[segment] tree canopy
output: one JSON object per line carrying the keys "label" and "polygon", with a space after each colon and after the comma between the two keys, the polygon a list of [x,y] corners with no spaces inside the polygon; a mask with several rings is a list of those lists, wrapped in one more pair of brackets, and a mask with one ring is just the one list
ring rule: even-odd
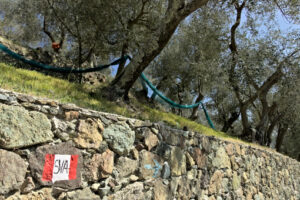
{"label": "tree canopy", "polygon": [[[169,97],[180,103],[186,104],[192,102],[205,101],[218,128],[223,131],[249,140],[256,141],[263,145],[273,145],[278,150],[290,153],[295,157],[299,156],[299,148],[287,149],[287,145],[299,140],[299,103],[300,73],[299,61],[300,51],[299,46],[300,6],[298,0],[272,0],[268,1],[240,0],[219,1],[215,0],[103,0],[76,0],[1,0],[0,5],[0,35],[25,47],[40,48],[50,53],[52,58],[51,63],[62,66],[69,65],[80,67],[93,66],[98,63],[106,63],[110,60],[125,55],[129,55],[133,58],[125,68],[125,61],[118,66],[117,75],[108,87],[110,99],[121,97],[128,99],[128,92],[144,70],[156,86]],[[181,111],[173,109],[171,111],[197,121],[203,120],[196,109]],[[278,22],[279,17],[292,25],[296,28],[283,31]]]}

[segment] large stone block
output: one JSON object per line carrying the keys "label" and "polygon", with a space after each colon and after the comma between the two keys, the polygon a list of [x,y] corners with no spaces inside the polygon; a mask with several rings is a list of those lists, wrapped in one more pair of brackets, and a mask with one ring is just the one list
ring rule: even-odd
{"label": "large stone block", "polygon": [[14,106],[9,106],[0,104],[0,147],[8,149],[12,149],[26,147],[34,145],[51,141],[53,137],[53,133],[51,131],[51,124],[47,117],[43,114],[35,111],[30,112],[22,107]]}
{"label": "large stone block", "polygon": [[23,183],[25,179],[25,175],[27,170],[28,165],[19,155],[15,154],[15,153],[0,149],[0,194],[5,194],[13,190],[18,189],[20,188]]}
{"label": "large stone block", "polygon": [[180,176],[186,173],[186,158],[185,154],[182,149],[181,149],[178,147],[173,147],[171,153],[170,161],[171,173],[172,176]]}
{"label": "large stone block", "polygon": [[135,132],[130,129],[129,125],[125,122],[121,122],[118,124],[112,124],[104,130],[103,135],[104,138],[107,142],[112,150],[120,155],[127,155],[133,147],[133,145],[135,138]]}
{"label": "large stone block", "polygon": [[[31,154],[29,158],[29,162],[32,176],[33,176],[40,185],[45,186],[52,186],[64,188],[69,189],[74,189],[80,187],[81,183],[82,166],[83,160],[82,156],[80,151],[74,147],[71,143],[60,143],[62,144],[50,146],[52,145],[46,145],[39,147],[36,149],[35,153]],[[78,155],[77,165],[76,170],[76,178],[71,180],[63,180],[57,181],[53,183],[52,181],[46,181],[42,180],[45,162],[46,154],[65,155]]]}
{"label": "large stone block", "polygon": [[161,177],[160,176],[162,168],[162,159],[158,156],[157,155],[152,153],[145,150],[141,150],[139,158],[140,156],[139,170],[140,174],[139,174],[141,179],[148,179]]}
{"label": "large stone block", "polygon": [[154,186],[154,200],[167,200],[171,199],[171,193],[168,187],[169,186],[164,185],[162,181],[162,180],[157,179],[159,180],[155,181]]}
{"label": "large stone block", "polygon": [[212,160],[212,164],[214,167],[221,168],[230,168],[231,170],[231,163],[229,158],[223,147],[221,147],[217,150],[215,158]]}
{"label": "large stone block", "polygon": [[79,121],[78,130],[78,135],[77,137],[73,139],[77,146],[81,148],[91,148],[98,149],[100,146],[103,139],[101,134],[103,131],[103,126],[100,120],[99,120],[88,118],[88,119]]}
{"label": "large stone block", "polygon": [[87,165],[88,172],[87,177],[89,180],[90,181],[97,181],[101,178],[105,178],[109,176],[112,172],[114,167],[114,152],[113,152],[108,149],[103,153],[101,154],[94,154]]}
{"label": "large stone block", "polygon": [[135,170],[136,172],[138,168],[138,162],[137,160],[133,160],[129,158],[125,157],[121,157],[117,160],[117,164],[116,167],[119,173],[120,177],[127,177],[133,174],[134,174]]}

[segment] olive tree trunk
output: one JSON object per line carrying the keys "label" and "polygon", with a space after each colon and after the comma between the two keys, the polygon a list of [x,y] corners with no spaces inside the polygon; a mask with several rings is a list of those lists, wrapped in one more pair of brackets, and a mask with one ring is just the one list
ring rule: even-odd
{"label": "olive tree trunk", "polygon": [[131,88],[140,75],[153,59],[158,55],[159,55],[170,39],[181,21],[185,19],[189,15],[202,6],[206,4],[210,0],[193,0],[189,1],[181,0],[168,0],[168,7],[165,16],[165,18],[159,29],[153,31],[151,35],[155,36],[157,45],[153,48],[145,48],[136,54],[130,63],[119,76],[117,81],[113,81],[114,83],[107,88],[109,92],[109,98],[114,99],[120,97],[124,97],[125,100],[128,99],[128,93]]}

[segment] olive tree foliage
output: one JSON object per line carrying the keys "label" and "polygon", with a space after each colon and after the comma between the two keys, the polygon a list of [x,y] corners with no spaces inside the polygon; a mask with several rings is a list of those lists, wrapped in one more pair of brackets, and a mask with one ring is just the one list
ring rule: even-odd
{"label": "olive tree foliage", "polygon": [[127,46],[126,52],[133,54],[141,47],[145,46],[146,43],[151,46],[151,39],[145,40],[143,38],[150,38],[148,29],[156,29],[157,25],[156,20],[160,21],[161,13],[164,8],[161,1],[149,1],[145,0],[141,1],[136,0],[120,1],[115,0],[111,1],[106,0],[102,1],[98,1],[94,0],[86,1],[81,0],[77,1],[68,0],[64,1],[60,0],[46,0],[34,1],[16,0],[12,1],[4,0],[1,3],[1,35],[25,46],[40,46],[51,51],[52,38],[58,42],[63,38],[64,40],[60,55],[67,58],[72,64],[79,66],[83,63],[91,58],[94,54],[96,58],[105,62],[108,58],[121,56],[122,46]]}
{"label": "olive tree foliage", "polygon": [[[216,77],[223,77],[222,69],[218,68],[222,51],[222,49],[226,48],[223,44],[224,37],[223,33],[226,32],[229,17],[220,8],[218,11],[214,10],[214,4],[209,4],[193,14],[179,26],[178,30],[171,39],[169,43],[158,57],[150,65],[146,73],[151,75],[158,89],[164,92],[168,97],[181,104],[189,104],[202,100],[207,92],[211,90],[211,86],[215,84]],[[187,110],[183,111],[179,110],[177,111],[196,121],[197,117],[198,106],[191,111]]]}
{"label": "olive tree foliage", "polygon": [[[195,89],[198,85],[198,77],[202,85],[202,96],[206,97],[207,105],[217,127],[223,131],[267,145],[271,144],[272,134],[277,134],[276,149],[280,150],[285,135],[290,135],[297,126],[295,113],[298,113],[299,96],[297,90],[299,86],[299,72],[299,36],[297,32],[282,33],[276,23],[276,8],[280,6],[277,2],[267,6],[259,2],[257,4],[252,1],[234,1],[224,5],[226,13],[235,13],[228,16],[223,13],[214,18],[210,11],[210,19],[214,19],[214,24],[209,24],[209,21],[205,21],[205,13],[201,9],[197,13],[200,20],[196,20],[197,24],[191,19],[198,17],[193,15],[187,24],[183,23],[159,56],[149,67],[149,71],[156,86],[178,102],[189,103],[196,99]],[[297,23],[298,17],[294,16],[295,12],[284,12],[285,17]],[[176,89],[178,85],[184,89],[181,100]],[[224,28],[220,29],[216,19],[225,24]],[[211,34],[205,34],[204,30],[215,33],[216,37]],[[205,57],[201,52],[201,48],[209,56]],[[245,18],[241,24],[241,16]],[[292,11],[294,5],[290,4]],[[208,11],[207,6],[203,10]],[[283,12],[281,7],[279,12]],[[227,16],[230,20],[226,21]]]}
{"label": "olive tree foliage", "polygon": [[[243,138],[248,138],[253,141],[257,141],[263,145],[271,145],[272,141],[272,135],[276,134],[275,143],[275,148],[279,151],[284,151],[296,157],[299,155],[294,152],[300,149],[295,146],[291,146],[292,151],[286,151],[286,144],[293,144],[291,140],[285,139],[285,136],[296,138],[298,137],[293,130],[297,129],[297,117],[299,98],[299,92],[295,89],[299,87],[299,75],[300,53],[299,44],[300,40],[298,32],[293,30],[288,33],[282,33],[279,28],[275,26],[276,22],[272,23],[274,19],[275,13],[264,14],[264,16],[257,14],[250,18],[262,20],[251,20],[241,25],[239,15],[244,11],[250,12],[252,10],[247,7],[247,1],[235,3],[236,19],[231,27],[229,51],[228,59],[224,59],[224,66],[228,66],[227,70],[229,91],[237,103],[235,107],[241,118],[236,117],[233,132],[238,136],[240,131]],[[256,21],[260,21],[259,25]]]}
{"label": "olive tree foliage", "polygon": [[[90,56],[92,51],[97,56],[114,56],[127,53],[131,54],[134,58],[127,68],[119,71],[118,76],[111,89],[118,96],[123,96],[127,97],[129,90],[141,73],[148,65],[161,51],[165,46],[175,31],[180,22],[193,12],[209,1],[207,0],[193,0],[189,1],[181,0],[134,0],[120,1],[114,0],[110,1],[106,0],[102,1],[91,0],[91,1],[52,0],[30,1],[20,0],[10,1],[4,0],[1,12],[4,17],[1,24],[12,30],[5,33],[17,31],[8,24],[13,23],[17,26],[22,26],[27,34],[20,34],[32,42],[40,32],[41,37],[45,37],[41,20],[46,19],[46,23],[53,34],[56,32],[62,32],[66,33],[66,43],[67,52],[74,63],[80,65]],[[16,32],[16,39],[28,44],[24,39],[18,37]],[[12,38],[14,34],[9,33]]]}
{"label": "olive tree foliage", "polygon": [[[215,8],[230,5],[236,1],[182,0],[129,0],[125,1],[109,0],[98,1],[94,0],[86,1],[80,0],[76,1],[68,0],[42,0],[38,1],[28,0],[12,0],[14,1],[3,0],[1,3],[1,27],[3,27],[3,35],[9,35],[9,37],[27,45],[34,43],[40,45],[41,41],[45,41],[41,44],[48,44],[50,40],[53,41],[47,32],[43,27],[47,26],[47,30],[53,35],[54,40],[61,40],[63,37],[65,41],[60,53],[75,64],[80,65],[91,58],[91,55],[99,59],[114,57],[126,54],[130,54],[133,58],[128,67],[124,68],[124,62],[120,67],[117,78],[112,83],[109,91],[116,96],[123,96],[127,98],[130,89],[143,70],[147,68],[151,62],[158,56],[167,44],[181,22],[192,13],[203,6],[208,2],[215,2]],[[249,5],[253,7],[254,14],[261,12],[272,12],[276,1],[249,1]],[[279,1],[285,5],[290,5],[289,1]],[[293,6],[287,6],[291,11]],[[231,11],[225,8],[227,12]]]}
{"label": "olive tree foliage", "polygon": [[[236,3],[235,8],[237,12],[237,18],[236,22],[231,29],[231,40],[230,49],[232,58],[230,62],[229,77],[230,84],[239,103],[239,107],[241,115],[241,121],[243,128],[243,137],[252,137],[252,141],[258,139],[262,145],[270,143],[270,133],[274,128],[274,123],[278,123],[278,120],[271,121],[271,116],[273,116],[278,102],[268,99],[269,94],[277,91],[276,87],[281,84],[281,80],[292,72],[294,68],[299,67],[299,58],[300,50],[298,45],[299,41],[299,36],[292,32],[288,37],[281,34],[279,29],[272,27],[269,23],[264,25],[268,30],[268,36],[260,35],[251,30],[247,32],[247,25],[240,30],[246,35],[240,42],[236,42],[236,31],[239,24],[239,16],[247,4],[244,0],[242,4]],[[256,102],[260,102],[260,107],[255,107],[260,109],[258,118],[253,118],[251,112],[251,108]],[[272,20],[274,16],[271,12],[267,19]],[[251,35],[251,38],[247,37],[247,33]],[[255,120],[259,122],[254,124]]]}
{"label": "olive tree foliage", "polygon": [[299,61],[298,64],[298,69],[294,69],[293,73],[283,79],[281,87],[280,86],[279,91],[274,98],[278,103],[277,113],[273,116],[278,118],[277,130],[276,132],[277,136],[276,140],[275,147],[277,151],[281,151],[299,160],[300,158],[300,147],[299,149],[300,136],[299,132],[300,126],[299,120],[300,102],[299,87],[300,89],[300,76]]}
{"label": "olive tree foliage", "polygon": [[51,48],[51,43],[63,40],[63,44],[59,53],[63,57],[71,64],[80,66],[83,62],[87,60],[89,53],[92,49],[96,49],[94,41],[95,42],[99,36],[98,31],[91,23],[91,20],[87,20],[88,16],[85,8],[82,8],[82,1],[53,1],[49,0],[35,1],[29,1],[18,0],[14,1],[2,1],[1,12],[3,13],[3,19],[1,22],[3,32],[0,34],[24,46],[41,47],[45,50],[50,51],[53,55],[54,53]]}

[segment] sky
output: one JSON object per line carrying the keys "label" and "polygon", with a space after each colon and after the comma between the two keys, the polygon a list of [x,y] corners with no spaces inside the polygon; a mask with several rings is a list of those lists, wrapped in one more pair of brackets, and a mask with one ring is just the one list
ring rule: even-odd
{"label": "sky", "polygon": [[277,21],[281,30],[281,31],[286,32],[293,29],[298,29],[300,33],[300,25],[293,24],[288,21],[279,11],[276,15],[276,17],[278,21]]}

